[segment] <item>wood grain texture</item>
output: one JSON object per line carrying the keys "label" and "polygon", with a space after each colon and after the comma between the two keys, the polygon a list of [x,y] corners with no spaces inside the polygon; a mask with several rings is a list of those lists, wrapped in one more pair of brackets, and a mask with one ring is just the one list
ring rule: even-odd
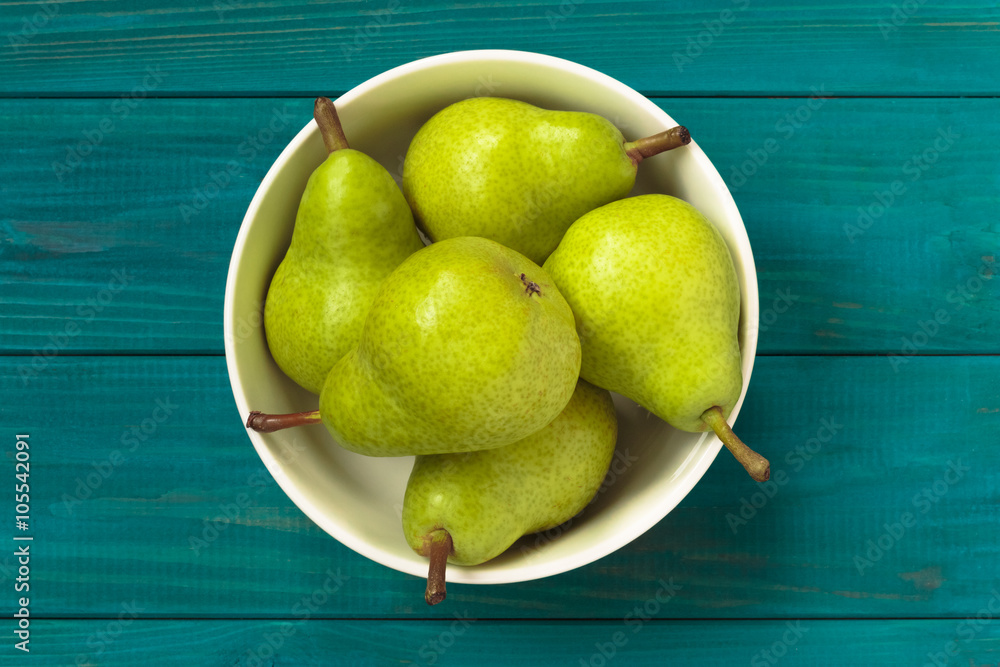
{"label": "wood grain texture", "polygon": [[[452,618],[455,612],[481,618],[619,619],[674,584],[680,589],[657,609],[657,618],[839,618],[962,617],[978,611],[1000,587],[1000,489],[995,472],[1000,466],[996,437],[1000,423],[1000,357],[937,357],[913,359],[896,371],[881,357],[766,357],[759,359],[736,430],[772,460],[772,483],[758,487],[724,452],[684,502],[650,531],[622,549],[586,567],[551,578],[501,586],[451,585],[446,603],[430,609],[422,600],[423,582],[360,557],[322,532],[277,488],[255,454],[232,402],[223,359],[216,357],[62,357],[25,389],[9,392],[0,410],[1,432],[31,434],[33,526],[32,614],[37,617],[116,617],[123,602],[143,607],[143,617],[294,618],[305,609],[315,618]],[[17,358],[0,359],[0,385],[11,388],[18,381]],[[0,584],[13,578],[16,565],[11,554],[0,555]],[[13,495],[0,498],[0,516],[13,516]]]}
{"label": "wood grain texture", "polygon": [[760,297],[762,351],[766,353],[843,352],[881,352],[902,355],[930,352],[994,353],[1000,350],[996,334],[1000,321],[996,275],[1000,272],[1000,171],[1000,128],[993,129],[986,117],[997,114],[997,100],[966,100],[944,103],[937,100],[786,100],[762,100],[758,106],[746,100],[718,100],[709,106],[698,100],[663,100],[659,102],[692,131],[726,181],[743,215],[757,266]]}
{"label": "wood grain texture", "polygon": [[520,0],[470,4],[384,0],[319,3],[280,1],[160,2],[155,8],[133,0],[53,2],[0,5],[0,68],[4,73],[3,95],[118,95],[142,86],[151,69],[164,75],[156,94],[238,95],[303,94],[346,90],[380,72],[421,57],[465,49],[507,48],[548,53],[594,67],[646,93],[691,94],[808,95],[818,78],[831,94],[994,95],[1000,91],[1000,78],[991,64],[1000,45],[1000,10],[989,0],[960,3],[911,3],[906,11],[885,3],[823,2],[812,0],[778,7],[746,0],[611,2],[572,0]]}
{"label": "wood grain texture", "polygon": [[[32,434],[31,655],[14,650],[14,635],[0,645],[0,665],[467,665],[949,665],[1000,666],[1000,449],[1000,303],[995,276],[1000,247],[1000,72],[1000,9],[995,1],[873,3],[804,1],[785,6],[742,0],[607,2],[575,0],[496,0],[485,3],[395,0],[257,1],[16,0],[0,4],[0,422],[9,469],[14,433]],[[652,530],[612,555],[566,575],[506,586],[451,585],[447,602],[431,609],[422,602],[423,582],[373,563],[341,545],[312,524],[276,486],[254,452],[233,404],[222,353],[222,299],[230,252],[248,202],[279,151],[309,118],[315,94],[338,94],[389,68],[434,54],[476,48],[512,48],[564,57],[602,71],[647,94],[689,129],[731,187],[754,247],[761,297],[760,355],[736,430],[772,460],[772,483],[756,486],[724,452],[686,500]],[[16,561],[11,547],[0,554],[4,609],[14,612]],[[10,520],[15,508],[10,494],[0,494],[0,515]]]}
{"label": "wood grain texture", "polygon": [[[864,622],[835,620],[689,621],[653,621],[627,625],[623,620],[577,623],[479,620],[459,615],[437,621],[339,621],[317,620],[275,621],[163,621],[133,620],[122,628],[103,620],[36,621],[30,665],[96,664],[219,665],[250,667],[310,664],[379,666],[386,665],[560,665],[585,667],[612,664],[647,665],[799,665],[834,667],[845,665],[945,665],[991,667],[1000,661],[1000,623],[953,619]],[[0,656],[12,656],[13,650],[5,645]]]}
{"label": "wood grain texture", "polygon": [[[993,278],[1000,255],[1000,213],[995,195],[1000,186],[1000,104],[999,100],[742,99],[657,99],[658,103],[691,131],[732,188],[748,230],[758,270],[762,324],[759,347],[762,354],[809,353],[997,353],[996,331],[1000,328],[1000,293]],[[14,158],[0,163],[0,189],[6,202],[0,221],[0,306],[0,352],[29,355],[40,365],[48,353],[222,353],[222,301],[231,249],[246,208],[264,174],[285,144],[312,117],[310,100],[144,100],[132,108],[111,100],[9,100],[0,102],[0,142]]]}

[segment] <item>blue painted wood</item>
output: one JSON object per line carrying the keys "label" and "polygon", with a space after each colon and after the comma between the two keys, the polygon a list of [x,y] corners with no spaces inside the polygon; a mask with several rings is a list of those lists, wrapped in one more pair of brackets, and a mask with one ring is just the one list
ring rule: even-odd
{"label": "blue painted wood", "polygon": [[1000,130],[992,129],[988,116],[997,116],[997,99],[953,101],[898,99],[853,100],[781,99],[762,103],[760,113],[749,113],[750,100],[718,100],[710,106],[694,100],[660,100],[661,105],[690,127],[726,181],[743,216],[754,253],[760,291],[761,329],[760,343],[765,353],[851,352],[912,353],[996,353],[1000,311],[996,276],[1000,271],[1000,209],[995,193],[1000,191]]}
{"label": "blue painted wood", "polygon": [[[0,356],[0,432],[29,430],[41,440],[32,491],[38,539],[32,567],[32,656],[2,643],[0,664],[591,664],[840,664],[996,665],[1000,601],[996,433],[1000,402],[996,356],[924,356],[995,354],[999,307],[991,265],[997,260],[997,167],[997,3],[801,3],[786,8],[732,0],[657,2],[505,1],[476,5],[401,1],[159,3],[81,1],[0,4],[0,242]],[[597,68],[648,94],[691,129],[732,188],[755,249],[762,297],[761,354],[737,430],[773,459],[775,486],[757,487],[723,456],[684,502],[654,529],[622,550],[577,572],[525,584],[484,588],[452,585],[446,605],[426,608],[418,579],[387,570],[352,553],[314,527],[265,476],[233,410],[221,354],[221,303],[229,250],[255,186],[288,138],[308,119],[311,96],[341,92],[390,67],[438,52],[494,46],[546,52]],[[242,492],[254,501],[197,556],[187,545]],[[683,587],[634,633],[626,617],[655,600],[664,574]],[[333,577],[343,580],[337,593],[303,614],[302,606]],[[247,136],[276,121],[276,137],[249,151]],[[208,196],[213,178],[232,159],[241,172]],[[200,194],[211,202],[187,221],[178,212]],[[0,554],[0,585],[12,585],[12,553]],[[130,430],[145,423],[156,430],[131,451]],[[0,494],[1,516],[13,515],[12,498]],[[917,155],[934,165],[913,178]],[[945,150],[937,132],[960,135]]]}
{"label": "blue painted wood", "polygon": [[743,0],[614,2],[571,0],[503,0],[479,4],[382,0],[323,3],[276,1],[249,3],[233,0],[159,3],[155,9],[135,0],[114,0],[110,2],[20,3],[0,6],[3,95],[125,95],[151,88],[150,71],[163,77],[154,87],[156,94],[212,96],[340,93],[387,69],[426,56],[467,49],[508,48],[553,54],[596,68],[643,92],[660,94],[809,95],[812,87],[824,84],[830,94],[997,95],[1000,85],[994,62],[1000,39],[996,30],[1000,12],[993,1],[890,3],[826,2],[806,0],[789,7]]}
{"label": "blue painted wood", "polygon": [[[1000,329],[1000,297],[993,276],[1000,253],[996,193],[1000,187],[1000,103],[996,100],[878,100],[700,99],[657,99],[658,104],[688,126],[730,185],[745,221],[756,258],[761,299],[760,353],[988,353],[998,351],[995,332]],[[222,353],[222,299],[230,254],[245,209],[274,158],[311,115],[310,100],[147,100],[126,115],[110,100],[0,101],[0,143],[16,158],[0,163],[0,189],[6,202],[0,217],[0,306],[0,351],[31,356],[40,364],[51,351],[83,353]],[[924,172],[916,164],[926,156],[933,161]],[[239,167],[231,177],[226,171],[231,161]],[[885,211],[879,201],[895,200]],[[957,136],[951,145],[940,135]]]}
{"label": "blue painted wood", "polygon": [[[44,665],[85,664],[125,664],[188,665],[194,663],[248,667],[312,664],[337,665],[563,665],[589,667],[614,664],[641,665],[807,665],[817,667],[839,667],[843,665],[943,665],[992,667],[1000,661],[1000,626],[995,620],[1000,612],[1000,597],[983,598],[984,619],[882,620],[875,622],[805,619],[746,621],[667,621],[651,616],[581,623],[480,620],[460,612],[438,621],[329,621],[309,619],[282,621],[152,621],[128,618],[130,607],[120,627],[117,620],[36,621],[30,661],[21,656],[21,664]],[[13,648],[5,646],[0,654],[15,659]]]}
{"label": "blue painted wood", "polygon": [[[0,409],[1,432],[31,434],[33,526],[32,612],[39,617],[114,617],[121,603],[135,600],[147,617],[286,618],[331,576],[344,582],[314,617],[353,618],[449,618],[456,610],[484,618],[615,619],[656,593],[663,579],[684,586],[662,611],[662,618],[961,617],[978,610],[985,592],[1000,586],[1000,535],[996,529],[1000,496],[1000,450],[995,445],[1000,423],[1000,357],[918,357],[896,369],[883,357],[766,357],[759,359],[736,431],[772,460],[772,483],[759,486],[724,452],[679,507],[640,539],[588,566],[549,579],[499,586],[451,585],[447,603],[431,609],[422,600],[423,583],[354,554],[314,526],[273,483],[251,447],[234,406],[221,357],[57,357],[48,372],[22,390],[8,392]],[[0,359],[0,387],[16,383],[18,358]],[[12,551],[0,555],[0,585],[15,578]],[[0,495],[0,517],[14,516],[13,494]]]}

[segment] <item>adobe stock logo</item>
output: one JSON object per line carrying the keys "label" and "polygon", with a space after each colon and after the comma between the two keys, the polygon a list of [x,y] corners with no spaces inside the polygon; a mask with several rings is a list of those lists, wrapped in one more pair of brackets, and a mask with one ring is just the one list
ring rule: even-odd
{"label": "adobe stock logo", "polygon": [[731,171],[728,181],[730,189],[734,191],[742,187],[766,165],[772,156],[781,150],[783,141],[788,141],[812,119],[814,115],[824,106],[829,98],[824,85],[810,87],[812,95],[803,102],[777,119],[772,129],[781,137],[768,136],[755,148],[750,148],[745,151],[747,158],[740,163],[731,165]]}
{"label": "adobe stock logo", "polygon": [[939,128],[935,139],[920,152],[911,155],[909,159],[901,165],[900,172],[907,180],[900,178],[894,180],[883,189],[875,189],[872,194],[872,201],[866,206],[857,206],[858,217],[854,223],[847,222],[843,226],[843,230],[851,244],[855,243],[857,238],[863,235],[902,197],[909,191],[911,184],[921,179],[938,161],[943,154],[950,150],[961,136],[950,127],[946,129]]}
{"label": "adobe stock logo", "polygon": [[[883,532],[874,538],[869,539],[863,544],[864,551],[856,554],[853,559],[853,563],[859,574],[864,575],[866,570],[871,568],[893,549],[918,522],[918,515],[909,510],[898,514],[894,523],[884,522],[882,526]],[[914,495],[911,500],[912,507],[922,515],[926,514],[941,501],[953,486],[963,480],[972,467],[963,465],[961,458],[956,462],[948,461],[948,468],[931,484]]]}
{"label": "adobe stock logo", "polygon": [[678,72],[681,73],[715,43],[716,39],[722,36],[729,26],[735,22],[741,12],[745,11],[751,4],[750,0],[732,0],[733,7],[722,9],[714,20],[701,22],[704,27],[696,36],[687,36],[686,45],[683,51],[673,51],[672,56],[672,61]]}

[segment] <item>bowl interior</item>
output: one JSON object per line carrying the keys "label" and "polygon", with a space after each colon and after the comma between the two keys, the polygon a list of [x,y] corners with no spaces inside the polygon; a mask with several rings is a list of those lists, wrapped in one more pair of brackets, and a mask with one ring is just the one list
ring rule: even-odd
{"label": "bowl interior", "polygon": [[[335,100],[351,146],[370,154],[399,179],[409,141],[428,117],[452,102],[478,95],[512,97],[551,109],[583,110],[598,113],[615,122],[629,140],[648,135],[678,124],[652,102],[617,81],[580,65],[538,54],[506,51],[480,51],[448,54],[417,61],[375,77]],[[593,503],[568,524],[542,535],[527,536],[497,559],[475,567],[449,567],[449,580],[462,583],[507,583],[551,575],[584,565],[619,548],[652,527],[688,493],[714,459],[722,444],[714,436],[678,432],[624,398],[615,397],[621,431],[617,455],[604,486]],[[234,250],[226,291],[225,328],[227,361],[237,406],[244,417],[251,408],[277,413],[315,409],[319,400],[287,379],[270,357],[262,326],[262,306],[271,277],[287,248],[298,203],[308,176],[326,156],[315,122],[309,122],[279,157],[263,181],[247,212]],[[408,548],[400,526],[402,497],[413,458],[376,459],[358,455],[336,447],[321,424],[270,434],[248,433],[262,460],[285,492],[317,524],[348,547],[388,567],[419,576],[426,575],[427,562]],[[733,253],[742,292],[741,340],[745,392],[753,364],[757,334],[757,286],[751,250],[742,221],[723,180],[696,143],[643,162],[633,194],[663,192],[690,201],[718,226]]]}

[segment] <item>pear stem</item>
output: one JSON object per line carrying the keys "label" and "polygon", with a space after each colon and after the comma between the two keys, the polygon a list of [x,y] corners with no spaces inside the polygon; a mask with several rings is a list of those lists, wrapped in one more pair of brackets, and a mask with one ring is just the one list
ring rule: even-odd
{"label": "pear stem", "polygon": [[349,148],[348,142],[342,126],[334,103],[328,97],[317,97],[314,106],[314,117],[320,130],[326,148],[331,153],[337,150]]}
{"label": "pear stem", "polygon": [[313,411],[285,414],[268,414],[256,411],[250,413],[246,422],[246,427],[257,432],[268,433],[293,427],[321,422],[320,410]]}
{"label": "pear stem", "polygon": [[737,437],[728,424],[719,406],[714,406],[703,413],[701,417],[702,421],[712,428],[722,442],[756,482],[768,481],[770,474],[770,465],[768,460],[750,448]]}
{"label": "pear stem", "polygon": [[447,560],[453,549],[453,541],[451,536],[444,528],[434,531],[425,538],[429,559],[429,567],[425,595],[425,599],[428,604],[433,606],[444,600],[446,596],[446,574]]}
{"label": "pear stem", "polygon": [[689,144],[691,140],[690,132],[683,126],[677,126],[648,137],[625,143],[624,148],[626,152],[636,164],[649,157]]}

